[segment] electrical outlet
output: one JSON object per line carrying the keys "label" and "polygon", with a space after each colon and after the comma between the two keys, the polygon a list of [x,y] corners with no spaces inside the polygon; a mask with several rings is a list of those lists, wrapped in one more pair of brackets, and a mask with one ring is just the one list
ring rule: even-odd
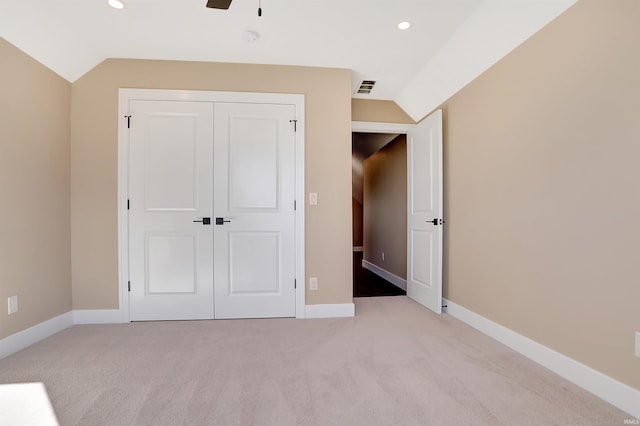
{"label": "electrical outlet", "polygon": [[310,277],[310,290],[315,291],[319,290],[318,289],[318,278],[316,277]]}
{"label": "electrical outlet", "polygon": [[309,204],[312,205],[317,205],[318,203],[317,193],[313,192],[314,193],[309,193]]}
{"label": "electrical outlet", "polygon": [[640,358],[640,332],[636,331],[635,334],[635,356]]}
{"label": "electrical outlet", "polygon": [[16,295],[17,296],[12,296],[8,297],[8,314],[10,315],[18,312],[18,296]]}

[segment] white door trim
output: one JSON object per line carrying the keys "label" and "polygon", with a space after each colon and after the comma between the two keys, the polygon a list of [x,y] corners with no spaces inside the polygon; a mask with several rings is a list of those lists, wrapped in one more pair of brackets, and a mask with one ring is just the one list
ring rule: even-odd
{"label": "white door trim", "polygon": [[411,129],[415,127],[415,124],[388,123],[380,122],[372,122],[352,121],[352,132],[367,133],[388,133],[407,134]]}
{"label": "white door trim", "polygon": [[130,322],[129,309],[128,284],[129,279],[128,224],[127,202],[128,198],[128,170],[129,158],[128,154],[129,134],[127,127],[127,118],[130,100],[153,100],[207,102],[282,104],[295,104],[297,122],[295,164],[295,189],[296,199],[301,201],[296,205],[295,219],[296,265],[296,318],[305,318],[305,189],[304,185],[305,167],[304,161],[305,155],[305,100],[302,94],[280,94],[179,90],[149,89],[135,89],[119,88],[118,128],[118,163],[117,204],[118,218],[119,316],[122,322]]}

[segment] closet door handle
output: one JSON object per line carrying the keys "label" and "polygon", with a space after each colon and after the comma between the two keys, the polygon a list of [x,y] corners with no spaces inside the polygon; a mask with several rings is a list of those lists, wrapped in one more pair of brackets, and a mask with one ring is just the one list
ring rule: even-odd
{"label": "closet door handle", "polygon": [[217,224],[215,225],[224,225],[224,223],[229,223],[232,221],[230,220],[225,220],[224,218],[220,217],[216,217],[215,223]]}
{"label": "closet door handle", "polygon": [[197,223],[202,223],[204,225],[210,225],[211,223],[211,218],[207,217],[203,217],[202,220],[195,220],[192,222]]}

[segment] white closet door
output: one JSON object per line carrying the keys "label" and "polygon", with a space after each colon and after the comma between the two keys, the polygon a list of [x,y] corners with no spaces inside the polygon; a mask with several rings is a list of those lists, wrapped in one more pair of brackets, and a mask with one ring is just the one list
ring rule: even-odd
{"label": "white closet door", "polygon": [[164,101],[131,101],[130,106],[132,116],[129,145],[130,155],[129,186],[130,320],[165,320],[213,318],[213,224],[203,224],[203,218],[212,218],[213,181],[212,176],[213,148],[213,103]]}
{"label": "white closet door", "polygon": [[295,137],[293,120],[296,112],[294,105],[217,103],[215,107],[215,124],[214,195],[215,217],[219,222],[214,227],[215,254],[214,258],[215,306],[216,318],[295,317],[295,222],[294,201],[295,179]]}

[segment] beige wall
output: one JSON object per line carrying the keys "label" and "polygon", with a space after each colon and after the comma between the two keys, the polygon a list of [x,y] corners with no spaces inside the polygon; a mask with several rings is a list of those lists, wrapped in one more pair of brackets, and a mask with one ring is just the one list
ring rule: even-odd
{"label": "beige wall", "polygon": [[[402,278],[406,278],[407,195],[407,174],[406,135],[400,135],[386,146],[368,158],[364,162],[364,259]],[[382,253],[386,254],[383,261]]]}
{"label": "beige wall", "polygon": [[[67,82],[7,42],[0,38],[0,198],[2,205],[0,212],[0,339],[71,310],[69,191],[69,131],[71,85]],[[19,300],[19,311],[11,316],[7,315],[7,297],[17,295]]]}
{"label": "beige wall", "polygon": [[352,121],[379,122],[409,124],[416,123],[393,101],[385,100],[352,99],[352,108],[351,106]]}
{"label": "beige wall", "polygon": [[350,303],[352,298],[351,223],[351,123],[350,70],[255,65],[111,59],[104,62],[73,84],[71,154],[73,294],[73,309],[113,309],[118,307],[117,216],[117,158],[118,88],[155,88],[304,94],[306,113],[306,192],[318,192],[318,206],[306,206],[306,274],[319,278],[319,291],[307,291],[307,304]]}
{"label": "beige wall", "polygon": [[640,25],[640,2],[633,0],[582,0],[445,103],[445,207],[447,222],[445,237],[445,295],[454,302],[640,390],[640,359],[634,357],[634,331],[640,331],[640,221]]}

